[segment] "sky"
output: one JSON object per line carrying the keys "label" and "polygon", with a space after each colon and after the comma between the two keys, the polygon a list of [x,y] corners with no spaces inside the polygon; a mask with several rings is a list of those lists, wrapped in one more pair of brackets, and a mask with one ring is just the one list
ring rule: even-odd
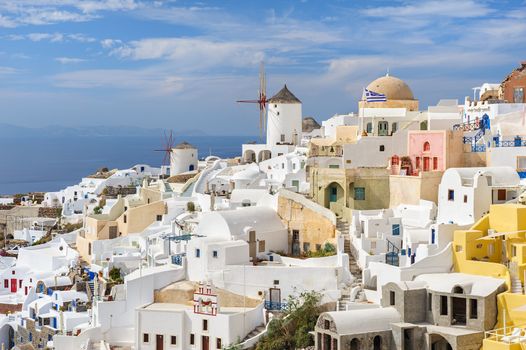
{"label": "sky", "polygon": [[0,123],[34,127],[54,125],[72,126],[123,125],[182,130],[200,130],[211,135],[253,135],[258,133],[258,111],[255,105],[236,104],[236,100],[257,97],[259,62],[265,61],[269,96],[275,93],[285,84],[303,103],[303,114],[322,121],[336,114],[355,112],[364,86],[387,72],[408,82],[423,109],[443,98],[462,98],[472,94],[472,88],[486,82],[499,82],[526,57],[526,2],[522,0],[421,0],[417,1],[273,0],[260,1],[110,0],[0,0]]}

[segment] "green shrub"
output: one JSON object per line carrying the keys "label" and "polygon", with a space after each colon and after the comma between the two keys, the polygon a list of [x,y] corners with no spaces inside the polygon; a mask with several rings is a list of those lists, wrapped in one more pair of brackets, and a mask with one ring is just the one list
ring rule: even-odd
{"label": "green shrub", "polygon": [[195,203],[193,202],[187,202],[187,211],[192,212],[196,211],[195,210]]}

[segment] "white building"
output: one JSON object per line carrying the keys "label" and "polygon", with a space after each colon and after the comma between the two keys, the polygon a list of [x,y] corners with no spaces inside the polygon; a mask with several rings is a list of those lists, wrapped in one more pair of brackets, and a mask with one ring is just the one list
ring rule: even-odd
{"label": "white building", "polygon": [[[208,284],[199,284],[197,289],[191,293],[190,288],[195,288],[193,283],[181,282],[166,287],[158,292],[166,301],[153,303],[142,307],[137,310],[136,323],[135,349],[149,350],[170,349],[222,349],[228,346],[242,341],[257,328],[264,330],[264,322],[263,301],[247,298],[224,291],[220,291]],[[226,297],[224,301],[220,296]]]}
{"label": "white building", "polygon": [[286,84],[279,92],[268,100],[267,127],[266,140],[266,144],[245,144],[242,146],[243,162],[258,162],[288,153],[292,152],[297,145],[299,145],[302,135],[302,105],[300,100],[289,91]]}
{"label": "white building", "polygon": [[170,163],[170,176],[178,175],[179,174],[198,170],[198,151],[195,147],[190,144],[186,142],[182,142],[173,148],[171,152]]}
{"label": "white building", "polygon": [[451,168],[446,170],[443,175],[439,186],[438,201],[439,202],[437,223],[454,223],[463,225],[474,223],[488,213],[491,204],[505,203],[518,197],[519,193],[520,179],[515,169],[508,167],[489,167],[487,168]]}

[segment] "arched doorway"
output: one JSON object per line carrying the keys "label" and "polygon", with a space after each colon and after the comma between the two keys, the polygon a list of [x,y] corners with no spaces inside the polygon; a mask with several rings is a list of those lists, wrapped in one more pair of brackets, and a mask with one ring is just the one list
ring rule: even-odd
{"label": "arched doorway", "polygon": [[342,207],[345,203],[344,202],[344,190],[341,185],[335,182],[332,182],[326,187],[325,192],[325,207],[330,209],[332,203],[340,204]]}
{"label": "arched doorway", "polygon": [[189,171],[193,171],[195,168],[195,167],[192,163],[189,167]]}
{"label": "arched doorway", "polygon": [[376,350],[381,350],[382,344],[382,337],[378,335],[374,337],[373,342],[373,349]]}
{"label": "arched doorway", "polygon": [[437,334],[430,334],[430,338],[431,350],[451,350],[453,349],[449,342],[441,335]]}
{"label": "arched doorway", "polygon": [[245,163],[252,163],[256,161],[256,155],[254,151],[252,150],[247,150],[244,152],[243,159]]}
{"label": "arched doorway", "polygon": [[258,157],[258,162],[264,161],[267,160],[271,158],[271,151],[269,150],[263,150],[259,152]]}
{"label": "arched doorway", "polygon": [[353,338],[350,343],[350,350],[360,350],[360,342],[357,338]]}

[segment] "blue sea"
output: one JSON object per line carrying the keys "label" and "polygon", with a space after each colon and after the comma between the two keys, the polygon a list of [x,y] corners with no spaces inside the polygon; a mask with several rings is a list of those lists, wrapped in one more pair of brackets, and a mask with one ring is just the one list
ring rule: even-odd
{"label": "blue sea", "polygon": [[[161,138],[149,136],[135,137],[85,136],[83,137],[54,137],[0,138],[0,194],[11,194],[38,191],[46,192],[58,190],[77,183],[85,176],[93,173],[101,167],[124,169],[139,163],[160,166],[164,156],[163,152],[157,152],[153,150],[163,148]],[[204,158],[210,154],[222,157],[232,157],[241,155],[241,144],[258,139],[250,136],[190,136],[186,137],[177,137],[178,142],[184,140],[199,148],[199,158]]]}

